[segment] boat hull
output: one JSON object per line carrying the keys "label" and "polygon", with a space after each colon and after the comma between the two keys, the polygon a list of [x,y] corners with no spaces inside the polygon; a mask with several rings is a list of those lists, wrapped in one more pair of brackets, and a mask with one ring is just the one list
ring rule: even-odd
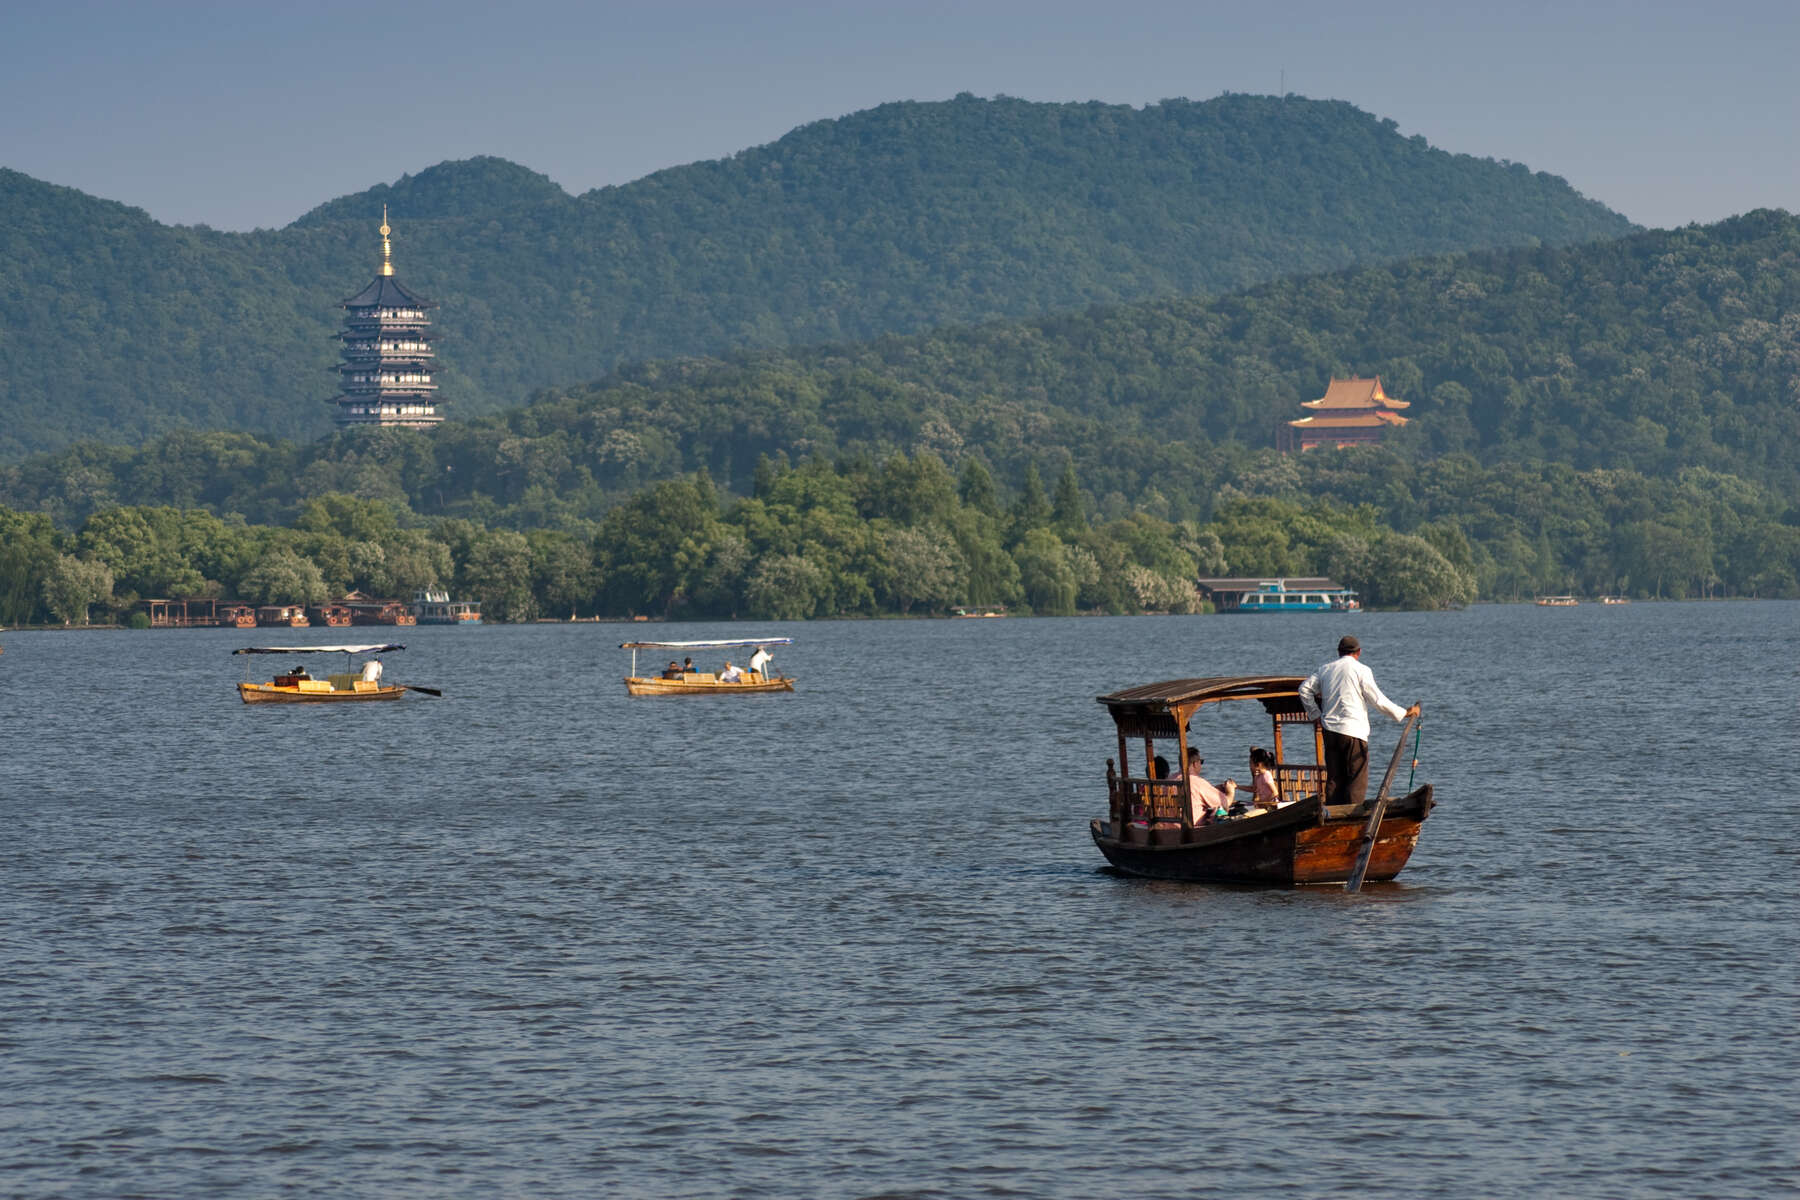
{"label": "boat hull", "polygon": [[[1090,834],[1107,861],[1119,870],[1144,877],[1184,881],[1288,886],[1345,883],[1354,868],[1370,805],[1324,807],[1317,796],[1260,816],[1233,819],[1185,831],[1178,828],[1128,827],[1125,838],[1115,837],[1108,821],[1091,821]],[[1417,843],[1421,827],[1435,803],[1428,784],[1391,801],[1378,830],[1365,879],[1371,881],[1392,880],[1404,868]]]}
{"label": "boat hull", "polygon": [[728,683],[711,680],[664,679],[652,677],[625,677],[628,695],[638,696],[653,695],[708,695],[787,692],[793,692],[793,680],[786,677],[764,680]]}
{"label": "boat hull", "polygon": [[349,690],[328,689],[318,690],[267,683],[245,683],[236,685],[245,704],[272,703],[339,703],[399,699],[407,689],[399,685],[372,685]]}

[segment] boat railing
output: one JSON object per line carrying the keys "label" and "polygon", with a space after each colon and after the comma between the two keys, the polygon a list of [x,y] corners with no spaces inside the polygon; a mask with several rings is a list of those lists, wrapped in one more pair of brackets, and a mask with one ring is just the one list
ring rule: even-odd
{"label": "boat railing", "polygon": [[1277,763],[1273,772],[1280,796],[1284,801],[1301,799],[1324,791],[1326,774],[1324,766],[1319,764],[1297,763]]}
{"label": "boat railing", "polygon": [[1123,829],[1128,823],[1140,823],[1154,825],[1183,823],[1186,817],[1184,789],[1178,780],[1141,778],[1118,775],[1113,760],[1107,762],[1111,817],[1115,829]]}

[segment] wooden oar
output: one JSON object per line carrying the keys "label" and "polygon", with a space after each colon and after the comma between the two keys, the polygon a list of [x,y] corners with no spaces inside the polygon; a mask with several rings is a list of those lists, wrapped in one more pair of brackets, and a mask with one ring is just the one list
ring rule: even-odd
{"label": "wooden oar", "polygon": [[440,689],[426,687],[415,685],[399,685],[409,690],[435,697],[442,697],[443,693]]}
{"label": "wooden oar", "polygon": [[1360,890],[1377,838],[1379,827],[1390,799],[1389,789],[1406,746],[1406,738],[1422,715],[1415,704],[1415,711],[1407,719],[1403,727],[1393,756],[1381,783],[1376,800],[1362,834],[1356,863],[1345,884],[1345,891],[1354,893]]}

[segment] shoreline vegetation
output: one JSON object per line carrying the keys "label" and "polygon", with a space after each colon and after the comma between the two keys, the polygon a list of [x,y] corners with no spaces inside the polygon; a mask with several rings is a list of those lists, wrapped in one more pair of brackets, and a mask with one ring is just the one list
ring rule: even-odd
{"label": "shoreline vegetation", "polygon": [[[1800,530],[1781,522],[1785,507],[1741,481],[1693,471],[1670,483],[1544,466],[1534,472],[1514,465],[1485,472],[1465,457],[1410,465],[1384,449],[1253,458],[1255,468],[1288,472],[1308,501],[1226,493],[1204,518],[1167,519],[1142,511],[1090,514],[1091,499],[1067,459],[1049,490],[1031,463],[1017,492],[1005,495],[979,457],[966,456],[956,476],[929,450],[872,461],[761,461],[750,496],[731,497],[703,473],[650,485],[594,520],[518,531],[459,517],[431,520],[386,501],[333,493],[307,501],[289,526],[256,525],[196,508],[125,506],[98,509],[73,530],[56,527],[47,514],[0,508],[0,624],[131,623],[142,598],[210,597],[254,604],[320,604],[355,589],[379,597],[438,587],[477,599],[487,620],[511,622],[594,617],[726,620],[948,615],[957,609],[1029,615],[1206,611],[1194,579],[1227,573],[1272,578],[1325,575],[1358,592],[1368,608],[1427,610],[1550,594],[1670,599],[1799,594]],[[1371,491],[1414,518],[1406,532],[1389,523]]]}
{"label": "shoreline vegetation", "polygon": [[[717,618],[677,618],[601,615],[569,618],[537,618],[511,624],[532,625],[591,625],[692,624],[705,620],[709,624],[757,623],[761,618],[739,617]],[[217,629],[221,626],[150,627],[146,625],[114,622],[81,624],[56,622],[0,626],[0,633],[67,632],[189,632],[195,629]],[[1152,610],[1118,613],[1090,610],[1061,614],[1023,612],[1004,616],[1024,620],[1056,618],[1093,619],[1115,616],[1151,617],[1220,616],[1209,609],[1183,613]],[[970,619],[946,612],[906,613],[849,614],[812,619],[820,621],[946,621]],[[1771,597],[1715,596],[1682,599],[1648,598],[1635,603],[1694,603],[1717,604],[1756,603]],[[1530,597],[1483,600],[1441,611],[1449,612],[1484,606],[1534,606],[1534,601]],[[1596,598],[1583,598],[1582,603],[1600,607]],[[248,636],[255,630],[239,630]],[[1304,614],[1312,617],[1331,614]],[[277,629],[281,627],[257,627],[263,629]]]}

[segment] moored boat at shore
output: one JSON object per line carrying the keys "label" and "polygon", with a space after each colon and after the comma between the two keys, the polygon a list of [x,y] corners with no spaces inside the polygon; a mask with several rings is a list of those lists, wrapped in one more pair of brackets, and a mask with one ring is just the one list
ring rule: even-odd
{"label": "moored boat at shore", "polygon": [[341,604],[328,603],[308,608],[307,614],[312,623],[328,627],[348,627],[352,622],[352,617],[349,609]]}
{"label": "moored boat at shore", "polygon": [[303,607],[298,605],[271,604],[260,606],[256,609],[256,621],[259,626],[303,628],[310,627],[310,622]]}
{"label": "moored boat at shore", "polygon": [[1323,578],[1290,579],[1228,578],[1207,578],[1197,580],[1197,587],[1219,613],[1345,613],[1361,611],[1361,604],[1356,592]]}
{"label": "moored boat at shore", "polygon": [[476,626],[482,623],[479,602],[467,600],[451,601],[448,592],[434,589],[421,589],[415,593],[412,605],[412,613],[417,624],[426,625]]}
{"label": "moored boat at shore", "polygon": [[[1120,870],[1146,877],[1197,882],[1292,885],[1341,883],[1353,890],[1365,880],[1390,881],[1404,868],[1435,802],[1430,783],[1395,798],[1388,791],[1417,716],[1409,717],[1376,797],[1353,805],[1326,805],[1322,736],[1309,720],[1299,695],[1302,676],[1238,676],[1180,679],[1144,685],[1097,697],[1115,721],[1119,759],[1107,761],[1109,815],[1090,822],[1090,835],[1107,861]],[[1247,801],[1240,816],[1196,815],[1188,781],[1190,722],[1206,705],[1258,703],[1270,719],[1277,801],[1272,808]],[[1311,762],[1286,760],[1284,730],[1297,728],[1311,736]],[[1157,741],[1168,743],[1175,764],[1168,777],[1154,777]],[[1129,742],[1142,742],[1142,772],[1131,773]]]}
{"label": "moored boat at shore", "polygon": [[1573,607],[1579,605],[1579,601],[1574,595],[1561,594],[1559,595],[1540,595],[1535,600],[1535,605],[1542,607]]}
{"label": "moored boat at shore", "polygon": [[410,607],[402,600],[372,598],[358,591],[351,591],[335,603],[348,611],[352,626],[384,625],[389,626],[413,626],[417,622]]}

